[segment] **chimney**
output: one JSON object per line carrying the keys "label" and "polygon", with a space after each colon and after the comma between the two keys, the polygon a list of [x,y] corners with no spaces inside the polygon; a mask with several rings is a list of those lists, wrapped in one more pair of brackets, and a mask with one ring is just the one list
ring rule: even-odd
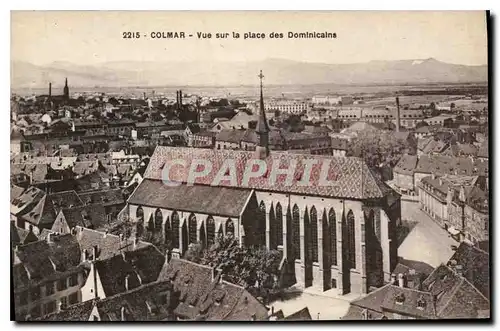
{"label": "chimney", "polygon": [[462,277],[463,275],[463,266],[459,264],[458,263],[455,267],[455,271],[458,276]]}
{"label": "chimney", "polygon": [[252,321],[256,321],[256,314],[255,313],[251,315],[251,319]]}
{"label": "chimney", "polygon": [[213,269],[212,267],[212,281],[215,281],[217,277],[221,275],[223,270],[218,267],[214,267]]}
{"label": "chimney", "polygon": [[146,92],[143,92],[143,99],[146,100]]}
{"label": "chimney", "polygon": [[96,261],[97,259],[98,249],[98,245],[95,245],[93,248],[93,258],[92,256],[93,261]]}
{"label": "chimney", "polygon": [[131,275],[126,275],[125,278],[125,288],[127,292],[129,289],[129,276]]}
{"label": "chimney", "polygon": [[182,90],[179,90],[179,101],[180,107],[182,110]]}
{"label": "chimney", "polygon": [[47,241],[47,243],[52,243],[53,241],[52,236],[53,234],[49,232],[47,235],[46,239]]}
{"label": "chimney", "polygon": [[395,274],[391,274],[391,278],[390,283],[391,285],[395,285],[396,283],[396,276]]}
{"label": "chimney", "polygon": [[51,82],[49,82],[49,98],[51,98],[51,93],[52,87]]}
{"label": "chimney", "polygon": [[122,306],[120,311],[121,313],[121,321],[126,321],[125,314],[125,308],[126,307]]}
{"label": "chimney", "polygon": [[398,276],[398,286],[402,288],[406,287],[405,286],[404,281],[405,281],[404,276],[402,273],[399,273]]}
{"label": "chimney", "polygon": [[400,132],[400,110],[399,97],[396,97],[396,104],[397,108],[396,117],[396,132]]}
{"label": "chimney", "polygon": [[[108,230],[106,230],[103,235],[103,238],[106,238],[108,233]],[[120,239],[120,241],[121,241],[121,240]]]}
{"label": "chimney", "polygon": [[85,262],[87,258],[87,251],[88,250],[84,249],[81,254],[81,262]]}
{"label": "chimney", "polygon": [[62,309],[62,303],[61,301],[57,301],[57,312],[60,312]]}

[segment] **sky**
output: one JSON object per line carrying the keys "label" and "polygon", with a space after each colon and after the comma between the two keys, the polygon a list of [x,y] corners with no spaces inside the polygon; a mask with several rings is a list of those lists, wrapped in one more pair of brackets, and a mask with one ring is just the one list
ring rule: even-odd
{"label": "sky", "polygon": [[[202,62],[221,61],[257,61],[272,58],[321,63],[357,63],[380,60],[424,59],[432,57],[443,62],[471,65],[487,64],[486,14],[481,11],[453,11],[351,12],[347,11],[339,12],[179,12],[153,11],[149,12],[101,11],[12,11],[11,16],[11,60],[28,62],[37,65],[45,65],[54,62],[67,62],[84,65],[94,65],[105,62],[126,61],[198,61]],[[297,32],[336,32],[337,39],[287,39],[288,31]],[[150,39],[150,32],[182,31],[194,36],[186,39]],[[239,31],[241,39],[215,39],[215,33]],[[266,33],[266,39],[242,39],[245,32]],[[123,39],[123,32],[140,32],[140,39]],[[283,32],[285,39],[269,39],[270,32]],[[212,33],[212,39],[197,39],[196,32]]]}

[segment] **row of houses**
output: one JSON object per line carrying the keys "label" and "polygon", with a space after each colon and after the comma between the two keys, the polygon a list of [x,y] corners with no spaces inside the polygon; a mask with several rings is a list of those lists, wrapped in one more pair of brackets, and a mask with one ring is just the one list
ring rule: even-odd
{"label": "row of houses", "polygon": [[[268,320],[293,319],[294,315],[286,317],[280,312],[271,311],[260,299],[254,297],[244,288],[226,281],[217,269],[176,258],[167,259],[164,254],[151,244],[130,238],[126,238],[77,226],[69,234],[48,233],[45,239],[15,247],[12,252],[13,258],[14,303],[16,320],[53,321],[122,321],[215,320],[221,321],[242,320]],[[301,319],[312,319],[307,310],[300,312]]]}

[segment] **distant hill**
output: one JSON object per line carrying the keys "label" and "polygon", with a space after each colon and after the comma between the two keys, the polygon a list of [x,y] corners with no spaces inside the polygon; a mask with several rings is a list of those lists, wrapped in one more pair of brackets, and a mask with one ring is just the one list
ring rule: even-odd
{"label": "distant hill", "polygon": [[37,66],[24,62],[13,62],[11,68],[11,80],[12,88],[35,88],[46,87],[51,80],[55,89],[62,87],[65,77],[68,77],[71,86],[76,87],[111,86],[177,86],[181,85],[224,86],[253,85],[257,83],[257,74],[261,68],[264,72],[266,84],[299,85],[324,84],[358,84],[362,85],[383,84],[402,84],[487,82],[487,65],[473,66],[450,64],[430,58],[426,59],[390,61],[372,61],[367,63],[343,64],[308,63],[277,59],[271,59],[255,62],[167,62],[163,63],[149,62],[109,62],[93,66],[79,65],[66,62],[55,62],[46,66]]}

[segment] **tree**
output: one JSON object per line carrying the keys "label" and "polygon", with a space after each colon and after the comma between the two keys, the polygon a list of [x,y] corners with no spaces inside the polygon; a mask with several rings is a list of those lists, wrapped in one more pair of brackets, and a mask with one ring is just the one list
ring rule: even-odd
{"label": "tree", "polygon": [[357,137],[351,140],[347,155],[363,158],[369,167],[377,168],[383,166],[394,167],[402,156],[406,154],[414,155],[416,152],[416,147],[414,143],[409,143],[409,141],[396,136],[390,131],[375,131],[371,132],[360,132]]}
{"label": "tree", "polygon": [[268,250],[264,247],[240,247],[236,239],[231,235],[225,236],[218,236],[212,246],[201,253],[201,244],[191,244],[184,257],[188,260],[213,267],[218,269],[227,281],[244,287],[251,293],[256,296],[266,298],[280,291],[280,272],[279,267],[281,260],[281,253],[275,250]]}
{"label": "tree", "polygon": [[429,124],[428,123],[424,121],[421,121],[417,123],[416,124],[415,128],[417,129],[421,127],[429,126]]}

